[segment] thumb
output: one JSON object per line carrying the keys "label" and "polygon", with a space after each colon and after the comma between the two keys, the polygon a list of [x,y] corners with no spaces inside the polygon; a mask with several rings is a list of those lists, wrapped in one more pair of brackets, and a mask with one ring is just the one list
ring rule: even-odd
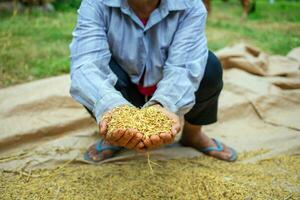
{"label": "thumb", "polygon": [[99,125],[99,129],[100,135],[101,137],[105,137],[107,132],[107,122],[104,120],[102,120]]}
{"label": "thumb", "polygon": [[177,134],[180,130],[180,125],[176,124],[175,123],[172,127],[171,131],[173,135],[173,136],[177,135]]}

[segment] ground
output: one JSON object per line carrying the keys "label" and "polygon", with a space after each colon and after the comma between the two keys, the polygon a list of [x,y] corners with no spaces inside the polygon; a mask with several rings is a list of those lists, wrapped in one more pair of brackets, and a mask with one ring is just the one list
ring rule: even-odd
{"label": "ground", "polygon": [[[25,13],[12,16],[11,14],[0,14],[0,88],[33,80],[69,72],[69,51],[68,46],[72,38],[71,34],[76,22],[76,9],[66,9],[66,10],[48,14],[34,13]],[[207,35],[210,49],[215,50],[242,41],[244,41],[259,47],[266,52],[278,54],[286,54],[291,49],[300,45],[300,5],[300,1],[276,1],[276,4],[271,5],[267,3],[269,1],[257,1],[257,8],[256,12],[250,15],[246,21],[241,21],[242,10],[238,1],[232,0],[227,3],[220,1],[213,1],[213,10],[207,24]]]}
{"label": "ground", "polygon": [[[36,170],[0,170],[0,199],[121,199],[125,197],[129,199],[243,199],[251,200],[262,199],[285,199],[293,200],[300,199],[300,183],[299,174],[300,157],[287,155],[274,158],[261,160],[255,163],[244,162],[249,158],[260,156],[262,151],[241,153],[239,157],[239,162],[232,164],[202,156],[198,158],[163,161],[156,161],[146,158],[142,160],[128,162],[122,165],[116,163],[97,166],[68,161],[54,169]],[[74,27],[76,19],[76,10],[67,10],[49,14],[33,13],[24,13],[13,16],[0,14],[0,87],[5,87],[33,80],[69,72],[69,53],[68,46],[71,40],[71,32]],[[300,7],[299,1],[284,1],[276,0],[277,4],[271,5],[267,4],[267,0],[257,0],[257,11],[245,21],[239,20],[242,12],[237,0],[231,0],[226,4],[221,1],[215,0],[213,6],[213,13],[208,18],[207,33],[210,49],[215,50],[242,41],[255,45],[270,53],[284,55],[291,49],[300,45],[300,15],[298,11]],[[4,156],[0,158],[0,164],[17,157]],[[288,108],[289,104],[285,104],[284,110]],[[263,128],[263,124],[258,124],[259,128]],[[224,125],[221,129],[227,129]],[[280,128],[279,132],[285,130]],[[14,112],[14,116],[19,114]],[[245,107],[246,112],[249,108]]]}
{"label": "ground", "polygon": [[[149,170],[149,165],[144,161],[131,161],[123,165],[113,164],[109,164],[100,166],[84,165],[62,166],[52,170],[41,170],[27,173],[17,172],[0,172],[0,198],[4,200],[15,199],[122,199],[164,199],[185,199],[190,200],[194,199],[203,200],[239,200],[243,199],[248,200],[265,200],[269,199],[276,200],[296,200],[300,198],[300,193],[299,189],[300,183],[298,167],[300,163],[299,156],[295,157],[288,157],[284,156],[272,159],[264,160],[254,164],[243,164],[241,163],[233,165],[207,157],[201,157],[192,159],[172,160],[165,162],[161,161],[156,163],[151,163],[153,171]],[[240,160],[252,155],[253,153],[242,154]]]}

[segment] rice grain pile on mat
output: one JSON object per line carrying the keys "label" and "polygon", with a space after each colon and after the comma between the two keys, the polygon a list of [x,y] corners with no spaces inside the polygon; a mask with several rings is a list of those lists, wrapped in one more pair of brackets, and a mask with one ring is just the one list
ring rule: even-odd
{"label": "rice grain pile on mat", "polygon": [[114,109],[109,116],[104,117],[108,122],[108,134],[110,134],[114,131],[118,129],[134,129],[144,134],[146,138],[156,134],[163,133],[170,133],[172,125],[172,121],[165,115],[156,108],[154,107],[148,107],[140,109],[135,107],[125,105],[127,106],[120,106]]}
{"label": "rice grain pile on mat", "polygon": [[[141,161],[131,161],[121,165],[115,164],[108,164],[99,166],[87,165],[68,165],[55,169],[37,170],[30,172],[10,172],[4,171],[0,172],[0,199],[109,199],[194,199],[213,200],[226,199],[239,200],[244,199],[251,200],[282,199],[296,200],[300,199],[300,176],[299,172],[300,160],[300,156],[283,156],[257,162],[250,164],[222,162],[208,157],[201,157],[193,159],[187,159],[163,161],[158,162],[157,165],[153,165],[154,174],[150,174],[147,162]],[[248,157],[245,154],[240,157]]]}

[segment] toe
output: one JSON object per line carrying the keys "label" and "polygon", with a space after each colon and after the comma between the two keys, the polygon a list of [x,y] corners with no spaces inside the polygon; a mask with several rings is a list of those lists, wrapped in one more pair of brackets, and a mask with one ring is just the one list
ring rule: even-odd
{"label": "toe", "polygon": [[209,155],[218,159],[220,159],[226,161],[230,161],[232,155],[232,151],[225,145],[223,144],[222,143],[224,150],[220,152],[221,151],[212,151]]}
{"label": "toe", "polygon": [[112,157],[113,153],[111,150],[106,150],[102,152],[101,155],[102,156],[101,160],[107,159],[111,157]]}
{"label": "toe", "polygon": [[221,152],[215,152],[210,155],[216,158],[218,158],[222,160],[229,161],[231,156],[231,154],[227,152],[223,152],[225,151]]}
{"label": "toe", "polygon": [[[87,151],[88,157],[92,160],[96,162],[100,161],[104,159],[101,153],[96,150],[96,144],[95,144],[91,146],[90,146]],[[110,152],[105,152],[103,152],[108,154],[110,153],[111,156],[112,153]]]}
{"label": "toe", "polygon": [[222,145],[224,149],[222,152],[220,152],[221,159],[226,160],[228,160],[229,161],[232,155],[232,152],[230,148],[229,149],[227,145],[226,147],[226,145],[222,143]]}
{"label": "toe", "polygon": [[96,145],[93,145],[90,147],[89,148],[87,151],[88,155],[90,156],[88,157],[94,157],[94,156],[97,152],[95,146]]}
{"label": "toe", "polygon": [[231,158],[233,153],[231,149],[226,146],[225,147],[223,153],[225,160],[231,161],[230,160]]}

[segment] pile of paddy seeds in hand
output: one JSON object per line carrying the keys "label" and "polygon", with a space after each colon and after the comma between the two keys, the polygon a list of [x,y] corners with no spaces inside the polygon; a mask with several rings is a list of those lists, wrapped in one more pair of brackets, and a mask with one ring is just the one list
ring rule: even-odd
{"label": "pile of paddy seeds in hand", "polygon": [[135,107],[125,105],[127,106],[121,106],[116,108],[112,111],[110,116],[106,116],[102,119],[106,119],[108,122],[108,135],[118,129],[134,129],[138,131],[143,134],[145,138],[161,133],[171,133],[172,122],[169,118],[156,108],[154,107],[148,107],[140,109]]}

